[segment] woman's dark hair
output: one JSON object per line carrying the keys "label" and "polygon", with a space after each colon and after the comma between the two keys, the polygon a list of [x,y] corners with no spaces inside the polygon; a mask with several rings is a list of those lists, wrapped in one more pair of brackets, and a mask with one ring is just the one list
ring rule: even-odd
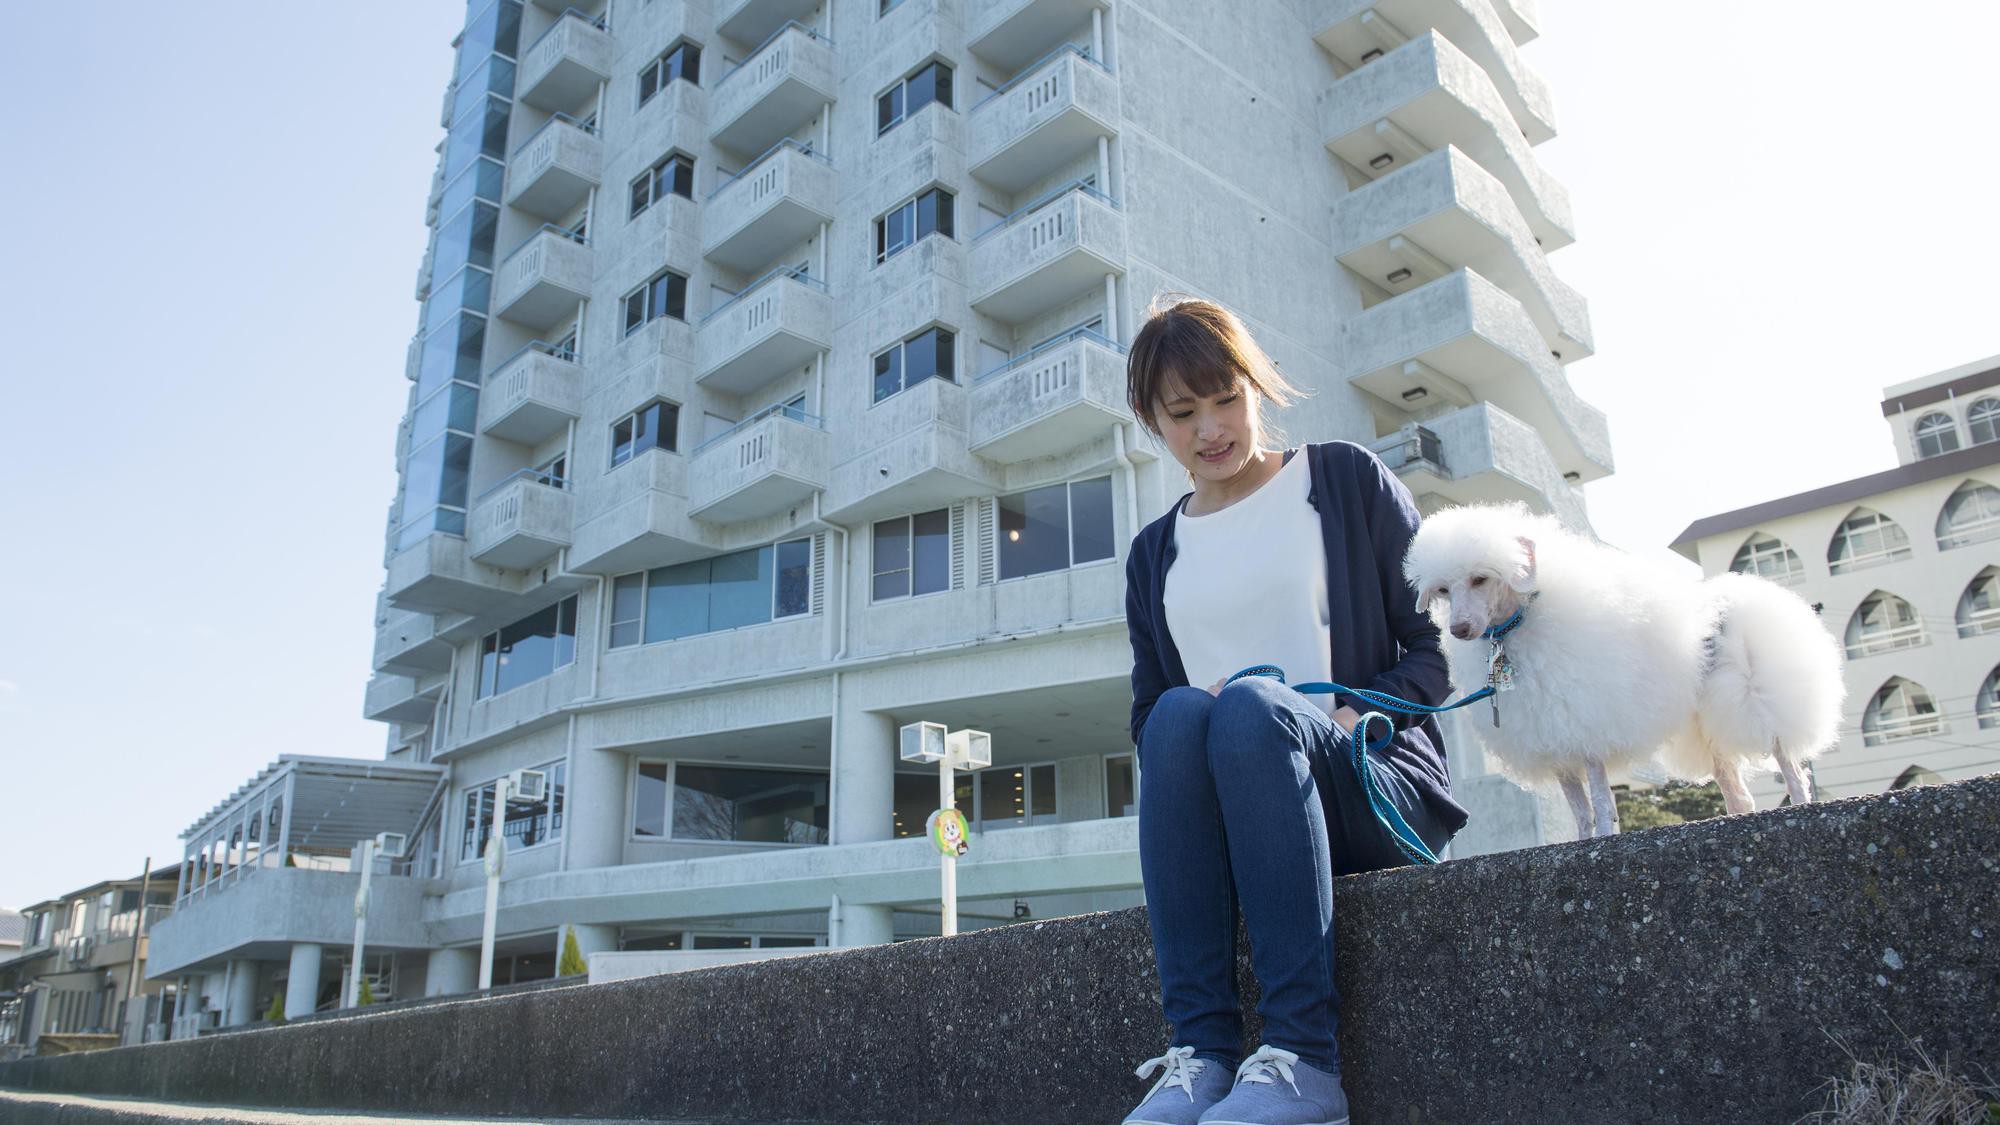
{"label": "woman's dark hair", "polygon": [[[1128,404],[1135,417],[1156,437],[1162,436],[1153,411],[1169,388],[1185,388],[1191,395],[1206,396],[1226,393],[1240,376],[1270,405],[1288,406],[1300,392],[1283,377],[1234,313],[1215,303],[1179,294],[1164,294],[1154,299],[1128,351]],[[1260,406],[1260,427],[1282,441],[1283,433],[1263,419]]]}

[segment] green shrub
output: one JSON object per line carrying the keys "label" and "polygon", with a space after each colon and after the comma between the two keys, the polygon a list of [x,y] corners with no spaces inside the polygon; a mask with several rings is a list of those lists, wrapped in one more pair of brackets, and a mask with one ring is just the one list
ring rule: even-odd
{"label": "green shrub", "polygon": [[266,1021],[275,1024],[282,1024],[286,1022],[284,996],[283,992],[274,993],[272,1001],[265,1015]]}
{"label": "green shrub", "polygon": [[575,976],[587,973],[587,963],[581,953],[573,927],[565,927],[565,934],[557,969],[557,976]]}
{"label": "green shrub", "polygon": [[376,1003],[370,979],[364,975],[360,983],[358,997],[358,1006],[367,1006]]}

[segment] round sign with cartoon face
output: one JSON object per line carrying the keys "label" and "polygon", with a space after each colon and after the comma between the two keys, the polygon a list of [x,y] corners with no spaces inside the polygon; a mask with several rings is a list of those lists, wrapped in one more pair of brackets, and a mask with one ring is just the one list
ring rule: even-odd
{"label": "round sign with cartoon face", "polygon": [[956,808],[938,809],[927,820],[927,834],[943,855],[962,856],[968,850],[969,830],[965,817]]}

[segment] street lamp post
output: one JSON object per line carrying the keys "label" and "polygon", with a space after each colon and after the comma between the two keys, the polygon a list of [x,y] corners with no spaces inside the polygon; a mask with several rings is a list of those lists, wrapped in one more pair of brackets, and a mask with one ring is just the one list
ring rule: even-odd
{"label": "street lamp post", "polygon": [[977,770],[991,765],[991,739],[989,733],[973,730],[948,731],[944,724],[920,721],[901,727],[900,756],[905,761],[938,762],[940,770],[940,807],[927,821],[928,834],[941,851],[941,933],[945,936],[957,935],[957,906],[956,859],[968,848],[966,819],[955,809],[954,768]]}
{"label": "street lamp post", "polygon": [[504,865],[505,847],[503,833],[506,806],[511,802],[530,803],[543,800],[546,794],[547,777],[543,771],[523,769],[496,780],[493,818],[485,855],[487,882],[483,923],[479,980],[479,990],[485,991],[491,988],[500,879]]}
{"label": "street lamp post", "polygon": [[350,1008],[359,1006],[360,986],[362,977],[370,886],[375,859],[378,853],[388,858],[400,858],[406,850],[406,838],[403,834],[384,832],[369,840],[363,841],[361,848],[361,876],[354,903],[355,931],[347,992],[342,1006]]}

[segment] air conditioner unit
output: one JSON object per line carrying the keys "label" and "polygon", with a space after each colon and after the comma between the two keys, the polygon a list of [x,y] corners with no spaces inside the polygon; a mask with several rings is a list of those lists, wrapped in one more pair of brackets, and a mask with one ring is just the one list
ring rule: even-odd
{"label": "air conditioner unit", "polygon": [[529,769],[515,770],[510,776],[510,799],[526,802],[539,802],[547,799],[547,776],[544,771]]}
{"label": "air conditioner unit", "polygon": [[382,832],[375,837],[375,852],[378,857],[393,859],[403,858],[407,854],[408,840],[406,834],[393,832]]}

